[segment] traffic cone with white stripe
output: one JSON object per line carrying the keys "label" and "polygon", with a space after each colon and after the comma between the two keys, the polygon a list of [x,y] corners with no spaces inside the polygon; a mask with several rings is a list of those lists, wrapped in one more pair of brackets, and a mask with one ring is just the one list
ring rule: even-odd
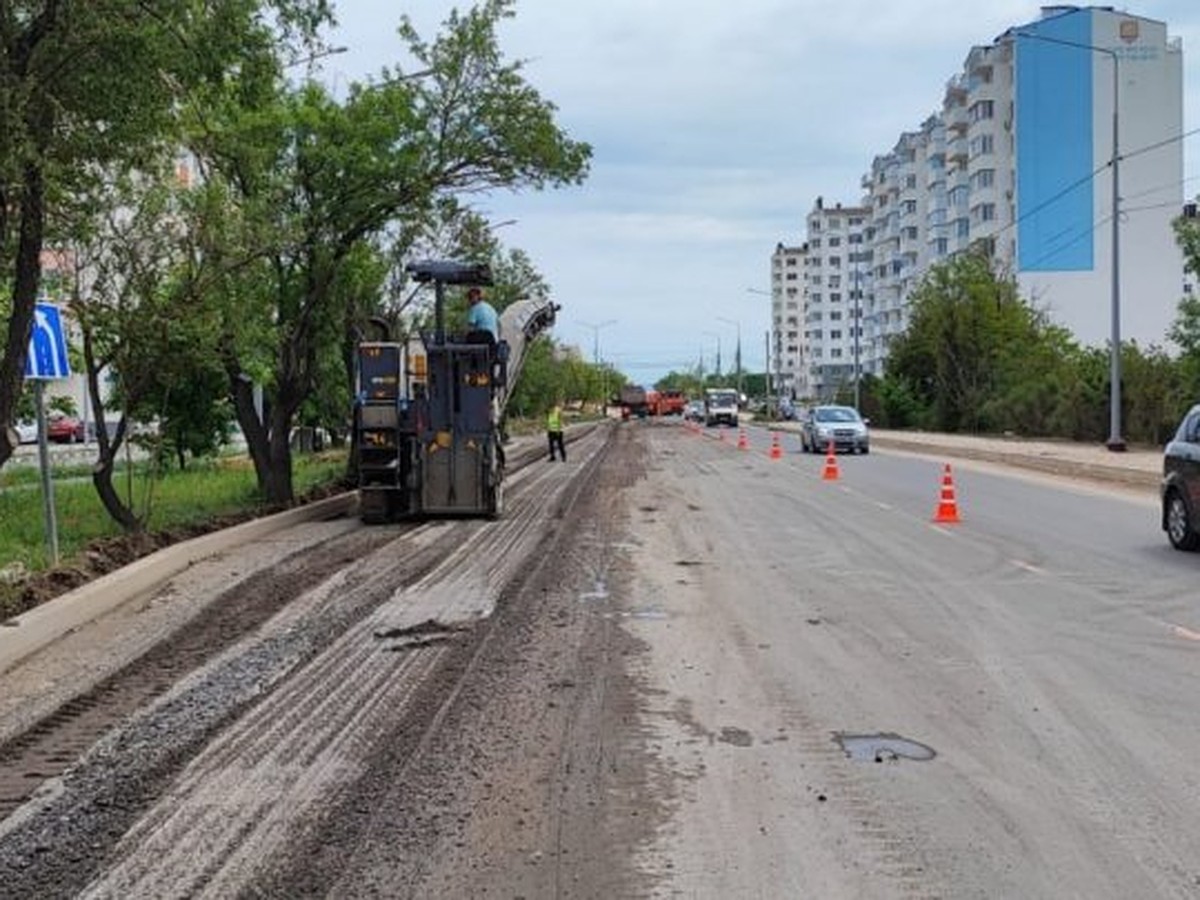
{"label": "traffic cone with white stripe", "polygon": [[951,471],[951,466],[947,463],[944,467],[939,503],[932,521],[936,523],[952,524],[961,522],[958,510],[955,488]]}
{"label": "traffic cone with white stripe", "polygon": [[778,432],[772,432],[772,440],[769,452],[769,458],[773,460],[778,460],[782,458],[782,449],[779,440]]}
{"label": "traffic cone with white stripe", "polygon": [[832,481],[840,479],[840,474],[836,454],[834,442],[830,441],[828,445],[826,460],[822,476],[822,480]]}
{"label": "traffic cone with white stripe", "polygon": [[744,428],[739,430],[739,436],[737,444],[737,448],[740,450],[747,450],[749,446],[746,434]]}

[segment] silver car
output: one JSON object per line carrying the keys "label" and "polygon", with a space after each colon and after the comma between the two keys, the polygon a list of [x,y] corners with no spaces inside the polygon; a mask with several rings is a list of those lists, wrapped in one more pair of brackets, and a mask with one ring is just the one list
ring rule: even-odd
{"label": "silver car", "polygon": [[813,453],[826,452],[832,441],[835,451],[846,451],[869,454],[869,438],[868,423],[853,407],[834,405],[818,405],[807,410],[801,420],[801,443],[803,451]]}

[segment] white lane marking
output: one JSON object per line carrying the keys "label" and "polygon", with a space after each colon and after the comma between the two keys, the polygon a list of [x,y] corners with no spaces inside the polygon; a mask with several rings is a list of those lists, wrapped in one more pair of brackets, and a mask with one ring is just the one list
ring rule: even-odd
{"label": "white lane marking", "polygon": [[1188,640],[1200,642],[1200,632],[1198,632],[1191,630],[1179,625],[1173,625],[1172,630],[1175,635],[1184,638]]}
{"label": "white lane marking", "polygon": [[1012,564],[1024,570],[1034,574],[1043,575],[1047,574],[1046,570],[1025,561],[1013,559],[1015,560],[1011,560]]}

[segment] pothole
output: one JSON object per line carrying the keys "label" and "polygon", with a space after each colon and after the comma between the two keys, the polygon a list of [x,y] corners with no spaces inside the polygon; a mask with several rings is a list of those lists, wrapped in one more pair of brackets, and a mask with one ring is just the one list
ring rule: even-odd
{"label": "pothole", "polygon": [[835,733],[834,738],[849,758],[862,762],[895,762],[902,758],[917,761],[929,761],[935,757],[936,753],[931,747],[893,733],[863,734]]}

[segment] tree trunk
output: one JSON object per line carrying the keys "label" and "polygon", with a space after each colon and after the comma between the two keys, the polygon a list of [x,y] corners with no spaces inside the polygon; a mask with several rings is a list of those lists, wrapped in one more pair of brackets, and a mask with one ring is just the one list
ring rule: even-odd
{"label": "tree trunk", "polygon": [[[127,533],[141,532],[144,524],[122,500],[112,481],[115,453],[115,448],[114,452],[102,454],[93,469],[92,476],[93,484],[104,507],[110,516]],[[120,446],[114,442],[114,448]],[[123,425],[118,428],[123,429]]]}
{"label": "tree trunk", "polygon": [[[20,227],[12,294],[12,309],[3,357],[0,361],[0,422],[7,424],[12,421],[23,383],[25,365],[41,274],[40,257],[44,237],[45,185],[42,169],[32,162],[24,169],[24,186],[20,207]],[[9,442],[7,427],[0,430],[0,467],[12,456],[16,448]]]}

